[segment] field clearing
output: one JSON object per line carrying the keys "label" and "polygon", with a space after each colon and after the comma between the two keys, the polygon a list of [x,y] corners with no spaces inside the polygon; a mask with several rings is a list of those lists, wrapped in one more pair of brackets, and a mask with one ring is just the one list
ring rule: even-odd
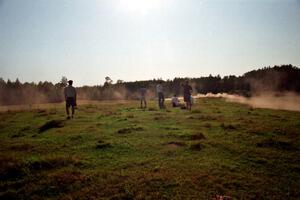
{"label": "field clearing", "polygon": [[0,174],[1,180],[0,199],[222,199],[299,199],[300,195],[300,112],[264,109],[255,109],[245,105],[226,101],[221,98],[202,98],[197,100],[192,111],[171,108],[169,104],[165,110],[158,110],[155,102],[151,102],[146,110],[138,109],[139,101],[105,102],[80,102],[74,119],[66,120],[64,104],[46,104],[37,108],[4,108],[0,114]]}
{"label": "field clearing", "polygon": [[[61,102],[63,103],[50,103],[32,104],[14,105],[0,105],[0,112],[15,111],[19,112],[26,111],[41,109],[60,109],[64,107],[65,106],[65,102]],[[91,105],[89,104],[98,105],[103,105],[115,103],[126,103],[130,102],[126,100],[110,101],[83,100],[78,100],[77,103],[79,106],[82,105]]]}

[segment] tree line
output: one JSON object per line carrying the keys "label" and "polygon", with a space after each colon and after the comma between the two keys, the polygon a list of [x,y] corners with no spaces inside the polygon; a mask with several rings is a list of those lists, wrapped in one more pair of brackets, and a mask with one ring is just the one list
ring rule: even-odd
{"label": "tree line", "polygon": [[[139,98],[139,88],[146,88],[148,91],[148,98],[155,98],[155,87],[159,81],[163,81],[165,96],[169,97],[175,94],[182,95],[182,88],[181,84],[188,79],[193,88],[194,93],[226,93],[237,94],[245,96],[250,96],[254,94],[260,94],[266,92],[283,92],[290,91],[300,93],[300,69],[292,65],[280,65],[282,66],[265,67],[261,69],[249,71],[241,76],[237,76],[233,75],[221,77],[219,75],[215,76],[209,75],[208,77],[192,78],[175,78],[172,80],[164,80],[156,79],[143,81],[127,82],[118,79],[115,83],[107,76],[103,85],[93,86],[87,86],[77,87],[78,99],[85,100],[102,100],[125,99],[135,99]],[[61,102],[64,100],[63,89],[67,84],[67,77],[62,77],[61,81],[54,84],[51,82],[27,83],[29,82],[22,83],[17,79],[14,81],[8,80],[6,81],[0,78],[0,105],[24,104],[49,103]]]}

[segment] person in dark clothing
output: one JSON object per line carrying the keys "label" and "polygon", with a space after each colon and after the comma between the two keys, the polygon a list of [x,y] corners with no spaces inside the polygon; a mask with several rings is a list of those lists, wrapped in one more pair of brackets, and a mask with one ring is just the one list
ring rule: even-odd
{"label": "person in dark clothing", "polygon": [[164,109],[165,108],[164,101],[165,101],[164,94],[163,90],[162,81],[161,81],[157,84],[156,89],[158,97],[158,101],[159,107],[160,109]]}
{"label": "person in dark clothing", "polygon": [[[146,108],[147,107],[146,96],[147,91],[146,88],[141,88],[140,91],[140,104],[141,108]],[[143,105],[144,103],[144,107]]]}
{"label": "person in dark clothing", "polygon": [[66,104],[66,112],[68,116],[67,115],[67,119],[71,119],[70,118],[69,108],[72,107],[72,114],[71,116],[73,119],[75,111],[76,104],[77,106],[76,99],[77,95],[76,93],[76,89],[72,86],[73,82],[72,80],[69,80],[68,83],[69,84],[66,88],[65,86],[64,93]]}
{"label": "person in dark clothing", "polygon": [[184,96],[184,102],[186,102],[186,108],[189,110],[191,110],[192,103],[191,100],[192,87],[190,86],[188,81],[187,80],[183,86]]}

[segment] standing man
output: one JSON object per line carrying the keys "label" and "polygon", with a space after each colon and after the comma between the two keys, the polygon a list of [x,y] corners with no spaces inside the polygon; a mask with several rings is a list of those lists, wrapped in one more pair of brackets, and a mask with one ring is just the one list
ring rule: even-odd
{"label": "standing man", "polygon": [[164,99],[165,101],[163,91],[162,81],[159,81],[159,82],[156,87],[157,94],[158,96],[158,100],[159,108],[161,109],[165,108],[164,103]]}
{"label": "standing man", "polygon": [[[147,107],[146,96],[147,91],[146,88],[141,88],[140,91],[140,105],[142,109]],[[144,106],[143,108],[143,104],[144,102]]]}
{"label": "standing man", "polygon": [[191,110],[192,103],[191,98],[192,88],[189,84],[188,80],[187,79],[184,85],[183,84],[184,96],[184,102],[186,102],[186,108],[189,110]]}
{"label": "standing man", "polygon": [[71,106],[72,108],[72,113],[71,117],[73,118],[75,110],[76,102],[76,98],[77,96],[75,88],[72,86],[73,82],[72,80],[69,80],[68,83],[69,84],[66,88],[65,86],[64,92],[66,104],[66,112],[68,116],[67,115],[67,119],[70,119],[69,107]]}

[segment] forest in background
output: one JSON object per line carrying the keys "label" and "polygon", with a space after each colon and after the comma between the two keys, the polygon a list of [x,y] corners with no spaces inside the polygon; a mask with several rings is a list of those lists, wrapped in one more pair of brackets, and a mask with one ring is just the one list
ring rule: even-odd
{"label": "forest in background", "polygon": [[[196,78],[175,78],[172,80],[166,80],[156,79],[143,81],[127,82],[120,80],[115,82],[108,77],[105,77],[105,81],[103,85],[77,87],[78,99],[83,100],[117,100],[138,99],[139,88],[146,88],[147,92],[148,98],[155,98],[155,87],[159,81],[163,81],[163,84],[166,97],[169,97],[175,94],[182,95],[182,85],[187,79],[192,86],[194,94],[200,93],[204,94],[209,93],[215,94],[220,93],[236,94],[248,97],[254,95],[258,95],[262,93],[273,92],[277,93],[290,92],[300,93],[300,68],[290,64],[280,66],[266,67],[248,72],[240,76],[233,75],[221,77],[221,75]],[[32,82],[21,83],[18,78],[15,81],[0,79],[0,105],[34,104],[39,103],[55,103],[64,101],[63,90],[68,81],[66,77],[63,77],[59,83],[54,83],[46,81],[37,83]]]}

